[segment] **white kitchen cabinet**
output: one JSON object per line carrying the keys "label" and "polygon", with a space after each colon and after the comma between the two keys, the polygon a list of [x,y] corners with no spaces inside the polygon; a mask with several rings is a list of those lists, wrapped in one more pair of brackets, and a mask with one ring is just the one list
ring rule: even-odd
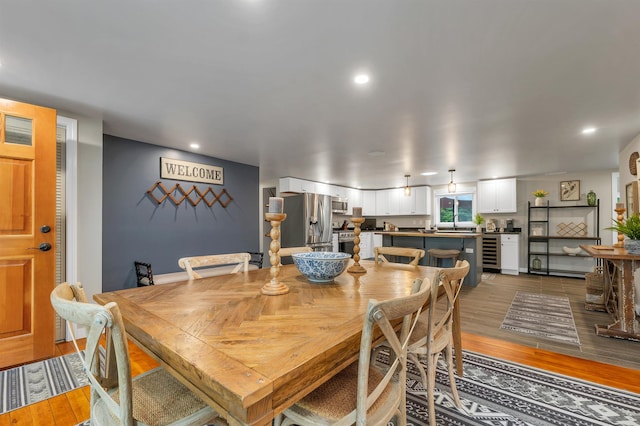
{"label": "white kitchen cabinet", "polygon": [[348,211],[351,215],[353,207],[363,207],[363,214],[366,214],[363,204],[363,195],[361,190],[349,188],[346,194],[346,197],[348,201]]}
{"label": "white kitchen cabinet", "polygon": [[280,178],[279,183],[279,190],[282,194],[284,192],[299,193],[315,193],[316,189],[315,187],[316,183],[312,181],[289,177]]}
{"label": "white kitchen cabinet", "polygon": [[513,234],[500,234],[501,246],[500,265],[502,274],[519,275],[519,235]]}
{"label": "white kitchen cabinet", "polygon": [[431,215],[431,202],[432,197],[431,188],[427,186],[421,186],[412,188],[412,208],[409,214],[416,215]]}
{"label": "white kitchen cabinet", "polygon": [[399,199],[404,196],[402,188],[392,188],[394,189],[378,190],[376,192],[376,214],[379,216],[400,215],[400,207],[401,201],[407,202],[407,206],[403,207],[408,209],[408,199],[407,201]]}
{"label": "white kitchen cabinet", "polygon": [[331,185],[323,183],[317,182],[315,182],[315,191],[313,191],[317,194],[326,195],[332,195],[333,189]]}
{"label": "white kitchen cabinet", "polygon": [[498,179],[477,182],[477,193],[478,213],[513,213],[517,212],[516,183],[516,178]]}
{"label": "white kitchen cabinet", "polygon": [[362,232],[360,235],[360,256],[361,260],[373,258],[373,232]]}
{"label": "white kitchen cabinet", "polygon": [[372,248],[378,247],[382,247],[383,243],[383,236],[379,234],[373,233],[373,237]]}
{"label": "white kitchen cabinet", "polygon": [[363,213],[364,216],[377,216],[376,203],[376,191],[372,190],[366,190],[362,191],[361,190]]}
{"label": "white kitchen cabinet", "polygon": [[326,194],[330,195],[333,197],[344,199],[348,199],[349,197],[349,193],[351,189],[346,187],[335,185],[327,185],[327,190]]}
{"label": "white kitchen cabinet", "polygon": [[385,215],[425,215],[430,214],[431,194],[431,187],[413,187],[410,196],[404,196],[404,188],[398,188],[376,191],[376,213],[378,216]]}

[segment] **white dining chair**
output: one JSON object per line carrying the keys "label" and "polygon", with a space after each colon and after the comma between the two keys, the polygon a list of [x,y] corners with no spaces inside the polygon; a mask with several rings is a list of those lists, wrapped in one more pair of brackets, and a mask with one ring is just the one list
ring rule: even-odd
{"label": "white dining chair", "polygon": [[378,246],[374,248],[374,258],[376,263],[383,262],[390,262],[385,255],[390,256],[397,256],[410,258],[411,260],[409,264],[412,265],[418,265],[419,261],[424,257],[425,251],[421,249],[415,248],[394,247]]}
{"label": "white dining chair", "polygon": [[[463,260],[456,263],[454,268],[440,268],[434,278],[435,285],[431,288],[431,294],[428,307],[421,315],[418,323],[410,340],[407,356],[416,366],[420,372],[423,384],[427,390],[427,396],[430,426],[436,426],[434,393],[435,387],[436,368],[440,354],[445,352],[451,391],[455,403],[458,408],[462,407],[456,387],[453,357],[453,334],[454,306],[459,295],[464,279],[469,274],[470,266],[469,261]],[[419,358],[427,356],[427,368],[422,367]],[[440,300],[444,299],[444,303],[438,303],[438,293],[444,293]]]}
{"label": "white dining chair", "polygon": [[236,273],[240,271],[245,272],[249,270],[249,262],[251,259],[251,255],[247,252],[241,253],[234,253],[185,257],[178,259],[178,266],[187,272],[189,280],[197,279],[203,277],[194,269],[222,267],[225,265],[230,265],[235,266],[227,273]]}
{"label": "white dining chair", "polygon": [[[58,315],[67,321],[85,327],[87,332],[85,353],[78,351],[89,380],[91,397],[90,406],[91,426],[116,425],[116,424],[130,426],[141,424],[152,425],[186,425],[215,423],[216,425],[227,424],[215,411],[163,368],[159,367],[132,378],[126,333],[117,303],[112,302],[104,306],[88,303],[83,289],[80,284],[71,285],[66,282],[55,287],[50,296],[51,302]],[[100,340],[103,333],[106,338],[105,359],[101,360]],[[101,361],[105,362],[105,367],[101,369]]]}
{"label": "white dining chair", "polygon": [[[410,336],[417,321],[418,315],[429,296],[430,280],[414,280],[413,294],[380,302],[370,300],[365,317],[360,347],[359,360],[350,365],[275,418],[274,426],[303,425],[385,425],[395,416],[399,425],[406,426],[406,352]],[[389,364],[385,366],[371,362],[371,351],[374,332],[376,328],[380,330],[390,345]],[[401,331],[397,335],[392,323],[403,318]]]}
{"label": "white dining chair", "polygon": [[[302,246],[300,247],[291,247],[281,248],[278,252],[280,258],[285,257],[287,257],[293,255],[291,254],[312,252],[313,251],[311,247]],[[282,266],[282,263],[280,263],[280,266]]]}

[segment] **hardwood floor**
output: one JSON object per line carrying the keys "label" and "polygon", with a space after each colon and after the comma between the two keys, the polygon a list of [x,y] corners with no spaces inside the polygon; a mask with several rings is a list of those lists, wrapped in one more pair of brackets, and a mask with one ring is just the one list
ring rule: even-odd
{"label": "hardwood floor", "polygon": [[[614,322],[607,312],[590,311],[585,309],[585,279],[550,277],[537,275],[521,274],[517,276],[495,274],[494,278],[483,281],[476,287],[463,287],[461,294],[461,322],[463,331],[477,335],[484,336],[585,359],[640,370],[640,342],[599,336],[595,335],[595,324],[608,325]],[[580,346],[555,342],[500,329],[501,324],[515,295],[519,291],[564,296],[569,299],[580,341]]]}
{"label": "hardwood floor", "polygon": [[[610,322],[608,314],[584,310],[584,280],[522,275],[516,277],[497,274],[493,280],[481,282],[476,288],[465,287],[461,295],[463,335],[463,349],[472,351],[625,390],[640,394],[640,343],[595,336],[594,323],[606,324]],[[581,343],[580,347],[552,343],[500,330],[500,325],[511,301],[517,290],[569,296]],[[45,425],[72,426],[89,418],[89,391],[86,387],[1,415],[0,426],[27,425]],[[158,363],[130,342],[130,354],[133,374],[136,375],[155,367]],[[58,355],[74,352],[73,345],[66,343],[57,344]]]}

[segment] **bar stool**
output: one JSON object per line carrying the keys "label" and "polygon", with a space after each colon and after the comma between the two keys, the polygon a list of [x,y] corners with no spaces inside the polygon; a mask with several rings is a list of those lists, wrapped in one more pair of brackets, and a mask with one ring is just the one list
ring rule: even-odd
{"label": "bar stool", "polygon": [[442,267],[442,259],[451,259],[451,268],[455,265],[460,255],[460,250],[454,249],[438,249],[434,248],[427,251],[428,255],[428,265],[431,266]]}

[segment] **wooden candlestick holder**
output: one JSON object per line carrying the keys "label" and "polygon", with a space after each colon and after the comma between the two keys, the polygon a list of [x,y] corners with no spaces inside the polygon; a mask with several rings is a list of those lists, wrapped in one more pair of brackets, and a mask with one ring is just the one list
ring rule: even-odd
{"label": "wooden candlestick holder", "polygon": [[270,222],[271,226],[270,236],[272,240],[270,244],[270,248],[269,250],[271,267],[270,270],[271,279],[261,288],[261,293],[265,295],[279,295],[289,293],[289,287],[280,282],[278,278],[280,267],[280,255],[279,257],[280,244],[279,240],[280,236],[280,223],[286,219],[286,213],[265,213],[265,218]]}
{"label": "wooden candlestick holder", "polygon": [[[618,234],[617,238],[618,242],[613,244],[613,247],[617,247],[620,248],[624,247],[624,241],[625,237],[623,233],[618,232]],[[622,208],[615,208],[614,211],[618,214],[617,219],[620,222],[624,220],[624,214],[626,210],[624,207],[620,207]]]}
{"label": "wooden candlestick holder", "polygon": [[347,269],[348,272],[353,273],[366,273],[366,269],[359,264],[360,256],[360,241],[361,225],[366,219],[362,217],[358,218],[351,217],[351,221],[354,225],[354,244],[353,251],[354,253],[353,258],[355,262],[352,266]]}

